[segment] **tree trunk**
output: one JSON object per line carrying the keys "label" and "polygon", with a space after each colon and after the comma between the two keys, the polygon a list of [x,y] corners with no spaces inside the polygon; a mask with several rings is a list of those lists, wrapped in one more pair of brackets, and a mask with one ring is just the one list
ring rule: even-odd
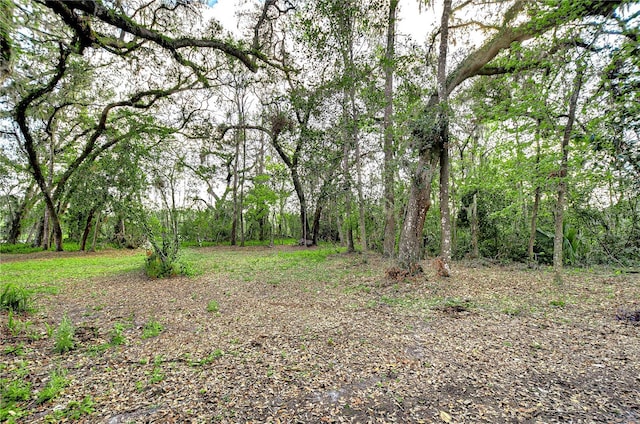
{"label": "tree trunk", "polygon": [[351,97],[352,101],[352,111],[354,118],[353,130],[354,138],[356,161],[357,190],[359,206],[359,216],[360,238],[362,252],[365,253],[368,247],[367,245],[366,224],[365,203],[362,184],[362,174],[359,142],[357,132],[357,127],[355,124],[356,119],[355,100],[355,93],[352,89]]}
{"label": "tree trunk", "polygon": [[536,155],[535,170],[536,186],[534,192],[534,199],[531,219],[530,234],[528,245],[528,259],[531,264],[535,261],[535,255],[534,250],[537,228],[537,220],[539,209],[541,195],[540,178],[540,163],[541,155],[540,130],[541,120],[538,120],[535,136],[536,142]]}
{"label": "tree trunk", "polygon": [[563,253],[563,242],[564,238],[563,227],[563,222],[567,185],[566,181],[568,170],[569,143],[571,138],[576,112],[579,93],[582,85],[583,71],[582,65],[577,65],[579,66],[575,77],[573,89],[569,103],[569,112],[561,144],[561,160],[558,185],[558,196],[555,211],[555,228],[553,258],[553,267],[556,281],[562,281]]}
{"label": "tree trunk", "polygon": [[233,204],[233,213],[231,233],[231,239],[230,244],[233,246],[237,245],[237,237],[239,208],[238,203],[238,179],[239,181],[238,172],[239,153],[240,145],[239,138],[237,130],[235,136],[236,140],[235,153],[233,173],[234,173],[233,178],[232,194]]}
{"label": "tree trunk", "polygon": [[80,250],[81,251],[85,251],[86,246],[86,242],[88,238],[91,229],[94,213],[95,213],[95,209],[91,209],[89,212],[86,223],[84,231],[81,239]]}
{"label": "tree trunk", "polygon": [[478,242],[479,230],[477,208],[477,192],[473,194],[472,206],[471,211],[471,233],[472,255],[473,258],[479,258],[479,247]]}
{"label": "tree trunk", "polygon": [[96,247],[97,238],[100,230],[101,218],[101,214],[99,210],[98,213],[96,217],[96,222],[92,239],[91,251],[95,251]]}
{"label": "tree trunk", "polygon": [[7,243],[12,244],[18,243],[22,229],[22,224],[25,216],[33,205],[34,199],[34,186],[32,185],[28,187],[25,193],[24,198],[19,204],[11,219],[8,232]]}
{"label": "tree trunk", "polygon": [[385,100],[385,105],[383,122],[384,134],[384,163],[383,167],[385,210],[385,224],[383,248],[383,253],[385,257],[393,257],[395,253],[396,225],[395,216],[395,188],[394,177],[395,173],[394,158],[395,150],[393,128],[393,94],[395,47],[395,31],[397,7],[399,0],[391,0],[389,6],[389,10],[387,30],[387,42],[385,54],[384,70],[385,74],[385,88],[384,92]]}
{"label": "tree trunk", "polygon": [[419,159],[417,170],[412,178],[408,203],[406,208],[399,246],[398,263],[405,269],[412,270],[420,259],[420,253],[422,240],[422,236],[426,214],[431,206],[431,186],[439,158],[439,150],[430,150],[422,154]]}
{"label": "tree trunk", "polygon": [[449,203],[449,175],[450,171],[449,160],[449,126],[448,93],[446,83],[446,69],[448,45],[448,26],[449,16],[451,12],[451,0],[444,0],[440,32],[440,47],[437,78],[438,82],[438,101],[440,105],[440,135],[442,148],[440,152],[440,202],[441,224],[441,251],[440,255],[446,267],[449,266],[451,258],[451,223]]}

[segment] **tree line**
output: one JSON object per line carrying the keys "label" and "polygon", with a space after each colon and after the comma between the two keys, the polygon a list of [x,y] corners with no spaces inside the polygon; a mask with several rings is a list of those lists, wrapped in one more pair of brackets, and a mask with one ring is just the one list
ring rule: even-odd
{"label": "tree line", "polygon": [[[378,250],[414,273],[425,256],[439,256],[446,266],[453,258],[472,257],[551,263],[559,274],[563,263],[596,263],[635,264],[640,256],[640,179],[638,34],[640,11],[633,1],[557,0],[486,2],[470,0],[415,1],[273,0],[252,4],[238,16],[239,36],[228,32],[201,2],[184,0],[133,1],[0,0],[1,117],[2,238],[11,245],[22,241],[62,251],[64,238],[75,240],[83,250],[105,241],[134,246],[153,234],[176,241],[244,243],[290,236],[309,246],[324,240],[343,243],[349,251]],[[432,25],[426,41],[410,39],[398,11],[415,3],[424,9],[425,26]]]}

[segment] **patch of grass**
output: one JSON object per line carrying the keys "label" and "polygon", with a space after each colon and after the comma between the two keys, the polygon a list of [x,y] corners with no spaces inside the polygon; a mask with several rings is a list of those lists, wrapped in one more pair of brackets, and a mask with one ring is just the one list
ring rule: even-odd
{"label": "patch of grass", "polygon": [[30,311],[31,295],[26,289],[13,283],[7,283],[4,287],[0,296],[0,309],[7,310],[19,313]]}
{"label": "patch of grass", "polygon": [[0,245],[0,254],[23,254],[37,252],[44,250],[40,247],[34,247],[33,245],[26,243],[10,244],[4,243]]}
{"label": "patch of grass", "polygon": [[11,380],[4,378],[0,380],[0,422],[15,423],[19,422],[19,419],[27,414],[23,407],[23,403],[27,401],[31,398],[31,383],[23,381],[22,379]]}
{"label": "patch of grass", "polygon": [[62,257],[43,259],[34,259],[2,263],[0,267],[0,273],[3,281],[10,281],[18,287],[24,288],[32,292],[57,292],[56,286],[65,282],[85,280],[91,277],[116,275],[141,269],[140,260],[142,253],[133,254],[129,251],[110,251],[99,255],[93,256]]}
{"label": "patch of grass", "polygon": [[55,370],[51,373],[49,380],[45,386],[38,394],[37,399],[37,403],[41,404],[51,400],[57,397],[61,393],[63,389],[69,385],[69,381],[66,377],[66,371],[61,369]]}
{"label": "patch of grass", "polygon": [[143,328],[142,338],[145,339],[156,337],[164,330],[164,326],[160,323],[154,318],[152,318],[147,322]]}
{"label": "patch of grass", "polygon": [[87,396],[81,401],[70,401],[64,409],[55,411],[51,414],[45,416],[45,421],[50,422],[59,422],[65,420],[78,420],[87,415],[91,415],[95,410],[94,406],[95,404],[91,396]]}
{"label": "patch of grass", "polygon": [[10,346],[12,345],[7,346],[3,349],[3,353],[6,355],[13,355],[17,357],[24,356],[26,353],[24,345],[24,343],[22,342],[14,346]]}
{"label": "patch of grass", "polygon": [[215,300],[210,300],[207,305],[207,309],[206,307],[207,312],[214,313],[218,313],[219,311],[219,303]]}
{"label": "patch of grass", "polygon": [[73,324],[69,318],[65,314],[54,334],[55,342],[54,351],[58,353],[64,353],[68,351],[73,350],[75,346],[74,338],[75,332],[75,328]]}
{"label": "patch of grass", "polygon": [[554,299],[549,302],[549,303],[551,306],[559,308],[564,308],[566,305],[566,301],[563,299]]}
{"label": "patch of grass", "polygon": [[10,309],[8,313],[7,320],[7,328],[12,336],[17,337],[20,333],[24,332],[26,333],[31,325],[32,325],[31,321],[24,321],[24,322],[14,316],[13,310]]}

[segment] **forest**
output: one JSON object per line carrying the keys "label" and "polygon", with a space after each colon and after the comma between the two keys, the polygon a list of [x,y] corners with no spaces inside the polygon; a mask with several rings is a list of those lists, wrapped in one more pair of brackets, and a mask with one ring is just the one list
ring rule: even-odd
{"label": "forest", "polygon": [[[3,243],[63,250],[65,241],[84,251],[106,246],[137,247],[150,238],[165,238],[165,244],[232,244],[289,239],[311,245],[326,242],[340,243],[350,251],[377,251],[408,269],[423,258],[440,256],[445,262],[465,257],[547,264],[632,266],[640,259],[640,166],[638,77],[638,4],[627,1],[498,1],[418,2],[271,1],[239,5],[235,22],[222,25],[211,12],[216,7],[194,1],[122,2],[2,0],[2,114],[1,209]],[[418,6],[428,31],[424,40],[414,39],[398,17],[399,10]]]}
{"label": "forest", "polygon": [[0,423],[98,422],[103,423],[319,423],[640,422],[640,45],[640,2],[625,0],[0,0]]}

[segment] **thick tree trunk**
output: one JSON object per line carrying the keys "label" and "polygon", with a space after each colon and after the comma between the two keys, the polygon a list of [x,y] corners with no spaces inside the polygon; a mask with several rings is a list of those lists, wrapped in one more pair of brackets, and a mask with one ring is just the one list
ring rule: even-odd
{"label": "thick tree trunk", "polygon": [[417,170],[412,178],[408,203],[406,208],[399,246],[398,261],[401,267],[409,270],[414,269],[420,258],[423,231],[426,214],[431,206],[431,200],[430,198],[432,181],[436,171],[439,158],[439,150],[431,151],[433,155],[429,157],[429,150],[419,157]]}
{"label": "thick tree trunk", "polygon": [[34,199],[34,186],[32,185],[28,187],[25,193],[24,198],[19,204],[10,221],[7,239],[7,243],[12,244],[18,243],[22,230],[22,224],[25,216],[33,205]]}
{"label": "thick tree trunk", "polygon": [[384,165],[383,176],[384,180],[385,218],[385,223],[383,253],[385,257],[393,257],[395,253],[396,225],[395,218],[395,188],[394,177],[395,173],[394,158],[395,151],[393,129],[393,94],[395,47],[395,31],[397,7],[399,0],[390,0],[387,30],[387,43],[386,47],[384,68],[385,76],[385,88],[384,92],[385,100],[385,104],[383,124],[384,130]]}
{"label": "thick tree trunk", "polygon": [[569,143],[571,138],[576,112],[579,93],[582,85],[583,71],[580,64],[575,78],[573,89],[569,103],[569,111],[567,121],[565,127],[561,145],[561,150],[562,154],[559,174],[558,191],[558,196],[555,211],[555,229],[553,259],[553,267],[556,281],[562,281],[563,253],[563,242],[564,238],[563,225],[566,192],[567,188],[566,177],[567,179],[568,167]]}

